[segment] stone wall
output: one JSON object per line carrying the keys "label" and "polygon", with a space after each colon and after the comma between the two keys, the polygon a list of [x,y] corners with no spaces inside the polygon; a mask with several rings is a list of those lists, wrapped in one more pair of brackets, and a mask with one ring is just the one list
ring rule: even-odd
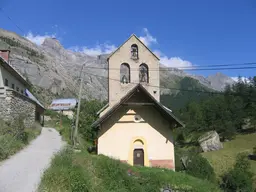
{"label": "stone wall", "polygon": [[10,89],[6,89],[6,96],[1,98],[0,99],[0,118],[1,118],[6,121],[13,121],[13,120],[21,115],[25,117],[24,121],[25,127],[31,127],[35,121],[35,116],[36,104],[31,100],[25,96],[17,92]]}
{"label": "stone wall", "polygon": [[[149,160],[150,162],[150,167],[155,167],[168,169],[175,170],[175,166],[173,160]],[[123,163],[128,163],[128,161],[126,160],[119,160]]]}
{"label": "stone wall", "polygon": [[150,163],[152,167],[157,167],[169,169],[173,169],[174,171],[175,167],[173,161],[174,160],[169,159],[171,160],[150,160]]}

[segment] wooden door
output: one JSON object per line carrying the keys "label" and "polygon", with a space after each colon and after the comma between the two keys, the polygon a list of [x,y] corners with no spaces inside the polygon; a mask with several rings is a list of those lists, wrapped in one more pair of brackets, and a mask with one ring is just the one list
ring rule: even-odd
{"label": "wooden door", "polygon": [[144,153],[143,149],[134,149],[133,158],[133,164],[136,165],[144,166]]}

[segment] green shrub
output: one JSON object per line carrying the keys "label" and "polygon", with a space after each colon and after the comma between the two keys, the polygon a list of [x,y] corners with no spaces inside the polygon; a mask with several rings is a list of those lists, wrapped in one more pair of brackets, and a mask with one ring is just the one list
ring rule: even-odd
{"label": "green shrub", "polygon": [[236,162],[234,166],[234,169],[238,169],[249,173],[250,171],[251,166],[248,158],[248,153],[239,153],[236,158]]}
{"label": "green shrub", "polygon": [[252,188],[253,183],[252,176],[253,176],[251,172],[250,171],[250,163],[247,157],[247,154],[238,154],[234,168],[227,173],[222,176],[222,181],[221,186],[224,191],[231,192],[235,191],[244,192],[253,192],[253,186]]}
{"label": "green shrub", "polygon": [[21,141],[23,142],[21,143],[28,144],[29,140],[27,139],[29,138],[28,133],[24,131],[25,132],[22,132],[17,135],[17,139]]}
{"label": "green shrub", "polygon": [[44,113],[45,116],[56,117],[60,116],[59,115],[59,113],[55,111],[47,109],[46,109]]}
{"label": "green shrub", "polygon": [[203,179],[206,179],[212,182],[214,182],[216,181],[216,177],[213,169],[209,162],[203,157],[199,154],[198,154],[191,157],[190,161],[187,166],[186,173],[187,173],[195,177]]}
{"label": "green shrub", "polygon": [[6,159],[8,156],[8,151],[4,144],[7,142],[1,135],[0,140],[0,161]]}
{"label": "green shrub", "polygon": [[256,155],[256,145],[253,149],[253,154]]}
{"label": "green shrub", "polygon": [[238,169],[234,169],[230,171],[222,177],[222,182],[221,186],[224,191],[229,192],[239,191],[240,192],[253,192],[252,185],[252,180],[249,174]]}
{"label": "green shrub", "polygon": [[185,156],[185,155],[184,151],[178,148],[176,148],[175,151],[175,170],[179,172],[180,171],[184,171],[184,167],[182,163],[181,158]]}

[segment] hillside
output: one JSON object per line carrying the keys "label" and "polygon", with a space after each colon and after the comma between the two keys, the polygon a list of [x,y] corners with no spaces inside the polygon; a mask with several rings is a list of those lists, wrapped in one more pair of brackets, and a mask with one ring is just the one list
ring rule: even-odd
{"label": "hillside", "polygon": [[[209,92],[213,92],[214,90],[207,87],[203,85],[197,80],[190,77],[186,77],[179,79],[176,84],[176,88],[181,90],[183,91],[178,91],[174,92],[171,94],[165,93],[161,95],[161,103],[170,108],[173,110],[177,110],[182,108],[186,106],[189,102],[194,101],[199,101],[210,96]],[[162,83],[166,87],[173,86],[167,82],[162,82]]]}
{"label": "hillside", "polygon": [[[252,134],[241,135],[237,135],[235,139],[231,141],[227,142],[224,143],[224,148],[218,151],[214,151],[201,154],[206,158],[207,158],[210,163],[213,167],[217,176],[220,177],[230,169],[232,168],[235,163],[235,159],[237,154],[245,152],[250,153],[254,152],[253,151],[253,147],[255,146],[256,137],[256,133],[252,133]],[[250,160],[251,166],[251,170],[254,175],[254,188],[256,188],[256,161]]]}
{"label": "hillside", "polygon": [[39,189],[39,192],[48,191],[48,192],[59,191],[64,191],[69,192],[73,191],[80,192],[90,191],[101,192],[128,192],[132,191],[137,192],[158,192],[162,189],[169,187],[178,191],[197,192],[216,192],[220,191],[217,186],[205,180],[198,179],[183,173],[179,173],[164,169],[140,167],[132,167],[117,160],[111,159],[105,156],[99,155],[99,156],[87,154],[85,150],[80,153],[74,153],[69,150],[67,150],[60,153],[54,158],[50,168],[44,173]]}
{"label": "hillside", "polygon": [[[0,30],[0,46],[4,43],[11,49],[10,64],[30,80],[29,81],[35,86],[34,92],[44,104],[51,102],[51,98],[62,97],[66,97],[77,96],[79,79],[82,65],[86,62],[85,68],[83,88],[82,96],[86,99],[92,99],[107,100],[107,78],[107,55],[101,55],[94,57],[81,52],[75,52],[64,48],[56,38],[48,38],[39,46],[31,42],[25,38],[15,33],[1,29]],[[181,81],[186,77],[192,78],[196,82],[198,89],[206,90],[207,88],[219,91],[223,90],[223,86],[227,83],[230,84],[234,82],[231,78],[224,75],[214,75],[207,78],[200,76],[185,73],[185,72],[175,68],[169,69],[165,71],[161,70],[160,75],[162,87],[175,88],[184,87]],[[178,91],[171,89],[161,89],[161,94],[172,94],[176,95]],[[101,68],[99,69],[92,69],[87,67]],[[161,65],[162,70],[167,67]]]}

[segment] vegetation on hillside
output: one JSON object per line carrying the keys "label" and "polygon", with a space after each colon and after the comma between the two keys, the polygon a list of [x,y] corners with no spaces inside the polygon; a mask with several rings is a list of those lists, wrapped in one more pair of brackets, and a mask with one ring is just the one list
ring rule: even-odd
{"label": "vegetation on hillside", "polygon": [[21,115],[20,117],[16,118],[13,122],[8,122],[1,120],[0,121],[0,161],[6,159],[10,156],[14,154],[18,151],[20,150],[27,145],[30,141],[38,136],[41,132],[41,126],[35,122],[31,128],[26,128],[24,124],[24,117],[23,119]]}
{"label": "vegetation on hillside", "polygon": [[193,192],[215,192],[220,191],[217,186],[205,180],[198,179],[183,173],[176,173],[169,170],[156,168],[136,167],[132,167],[127,164],[121,162],[101,155],[97,156],[88,154],[84,150],[80,153],[75,153],[70,150],[64,150],[55,157],[50,168],[44,173],[39,189],[39,191],[50,192],[58,191],[65,192],[92,192],[90,191],[99,192],[128,192],[132,191],[137,192],[158,192],[165,187],[169,187],[180,191]]}
{"label": "vegetation on hillside", "polygon": [[244,191],[248,192],[253,191],[253,187],[252,183],[253,183],[252,179],[253,173],[252,175],[250,164],[246,153],[244,154],[243,155],[242,153],[237,155],[236,162],[233,168],[233,169],[230,170],[222,176],[222,181],[221,186],[224,190],[228,192],[239,191]]}
{"label": "vegetation on hillside", "polygon": [[179,80],[179,81],[175,86],[171,85],[172,86],[168,85],[168,82],[161,82],[161,86],[172,89],[172,94],[167,94],[161,95],[161,103],[165,105],[167,107],[173,110],[177,110],[182,108],[186,106],[190,101],[198,102],[204,99],[209,97],[209,91],[214,91],[199,83],[199,81],[190,77],[184,77],[184,78]]}
{"label": "vegetation on hillside", "polygon": [[179,132],[182,134],[176,138],[180,139],[186,139],[183,141],[179,141],[180,143],[185,142],[197,142],[198,137],[204,132],[212,130],[216,130],[220,135],[222,140],[228,139],[232,139],[236,133],[240,133],[246,131],[252,131],[252,132],[256,130],[256,77],[250,79],[250,82],[245,82],[239,79],[238,83],[234,84],[232,87],[228,86],[223,94],[215,94],[200,102],[193,102],[189,103],[186,107],[176,112],[179,117],[186,123],[186,128]]}
{"label": "vegetation on hillside", "polygon": [[[241,141],[234,146],[235,140],[224,143],[224,149],[219,151],[211,152],[200,154],[201,151],[197,141],[200,135],[211,130],[215,130],[220,134],[222,141],[230,140],[248,136],[253,136],[252,132],[255,132],[256,113],[256,107],[255,103],[256,95],[256,77],[250,79],[250,82],[244,82],[240,79],[236,84],[231,87],[227,87],[224,93],[218,93],[200,99],[187,104],[184,108],[180,109],[175,112],[186,124],[186,128],[174,130],[176,143],[176,171],[184,172],[186,173],[174,173],[171,171],[155,168],[135,167],[130,166],[104,156],[95,156],[87,153],[85,148],[81,142],[84,141],[92,143],[96,137],[98,130],[91,128],[91,124],[97,119],[96,112],[105,105],[98,101],[82,101],[79,128],[79,132],[81,136],[80,147],[82,153],[74,153],[68,150],[57,155],[50,169],[45,172],[40,188],[41,191],[159,191],[161,187],[170,184],[172,188],[176,187],[184,191],[216,191],[220,190],[216,186],[218,181],[224,191],[241,190],[248,191],[252,191],[252,179],[254,171],[250,172],[240,167],[239,161],[243,162],[245,166],[254,169],[253,163],[244,159],[235,160],[239,157],[239,152],[252,151],[254,147],[249,138],[247,147],[243,147],[243,142]],[[190,160],[185,169],[179,160],[185,154]],[[189,175],[206,180],[198,180],[187,175]],[[230,162],[230,165],[224,165],[224,162]],[[134,172],[134,176],[129,176],[130,172]],[[225,159],[228,155],[231,160]],[[248,131],[252,135],[246,135]],[[237,134],[245,134],[241,137]],[[198,96],[194,94],[194,99]]]}
{"label": "vegetation on hillside", "polygon": [[[222,141],[224,142],[224,149],[217,151],[205,153],[202,154],[209,162],[217,176],[219,183],[225,191],[239,190],[246,191],[252,191],[252,177],[244,171],[240,171],[241,169],[232,168],[237,165],[236,159],[240,152],[245,152],[252,153],[256,137],[255,138],[256,124],[256,76],[247,82],[242,81],[241,77],[238,82],[232,86],[228,86],[223,93],[214,94],[198,102],[192,101],[183,108],[175,112],[185,123],[186,127],[182,129],[174,129],[176,145],[176,166],[177,170],[184,171],[183,165],[179,161],[181,157],[186,157],[193,160],[201,151],[199,146],[198,139],[201,135],[208,131],[214,130],[218,132]],[[254,182],[256,184],[256,171],[254,172],[255,166],[253,161],[249,161],[247,156],[247,161],[243,161],[246,165],[251,166]],[[192,162],[191,167],[194,168],[201,161]],[[243,182],[249,185],[247,189],[241,184],[237,184]],[[185,171],[189,174],[189,165]],[[194,176],[201,177],[200,171],[197,176],[195,173]],[[205,164],[202,169],[209,166]]]}
{"label": "vegetation on hillside", "polygon": [[[223,143],[223,148],[222,150],[203,153],[202,152],[202,156],[206,158],[213,167],[217,177],[219,181],[221,181],[221,177],[227,173],[232,169],[236,162],[236,159],[239,154],[239,153],[243,153],[252,154],[253,152],[253,148],[256,144],[255,145],[256,137],[256,133],[250,133],[252,134],[237,135],[235,139],[231,141]],[[256,190],[256,161],[250,160],[249,161],[251,170],[250,170],[254,176],[253,177],[254,187]]]}
{"label": "vegetation on hillside", "polygon": [[[96,114],[105,104],[95,100],[93,101],[82,101],[79,128],[79,144],[78,148],[82,151],[79,153],[75,153],[70,149],[64,150],[55,157],[50,168],[45,172],[40,186],[39,191],[91,191],[118,191],[159,191],[160,189],[168,186],[183,191],[219,191],[217,185],[193,177],[183,173],[175,173],[169,170],[154,168],[136,167],[132,167],[119,161],[101,155],[99,156],[88,154],[87,147],[93,145],[93,141],[96,136],[97,130],[91,129],[91,124],[97,119]],[[47,123],[57,124],[57,128],[61,133],[66,141],[69,141],[70,135],[68,124],[70,126],[71,121],[67,124],[63,125],[63,129],[59,129],[59,123],[60,114],[52,111],[48,111],[45,113],[51,117],[52,121]]]}
{"label": "vegetation on hillside", "polygon": [[6,37],[2,36],[0,36],[0,40],[4,41],[4,42],[12,47],[19,47],[27,51],[25,52],[32,57],[35,58],[37,58],[44,59],[44,55],[42,54],[40,54],[36,51],[28,47],[23,45],[22,43],[17,40],[16,40],[13,38]]}

